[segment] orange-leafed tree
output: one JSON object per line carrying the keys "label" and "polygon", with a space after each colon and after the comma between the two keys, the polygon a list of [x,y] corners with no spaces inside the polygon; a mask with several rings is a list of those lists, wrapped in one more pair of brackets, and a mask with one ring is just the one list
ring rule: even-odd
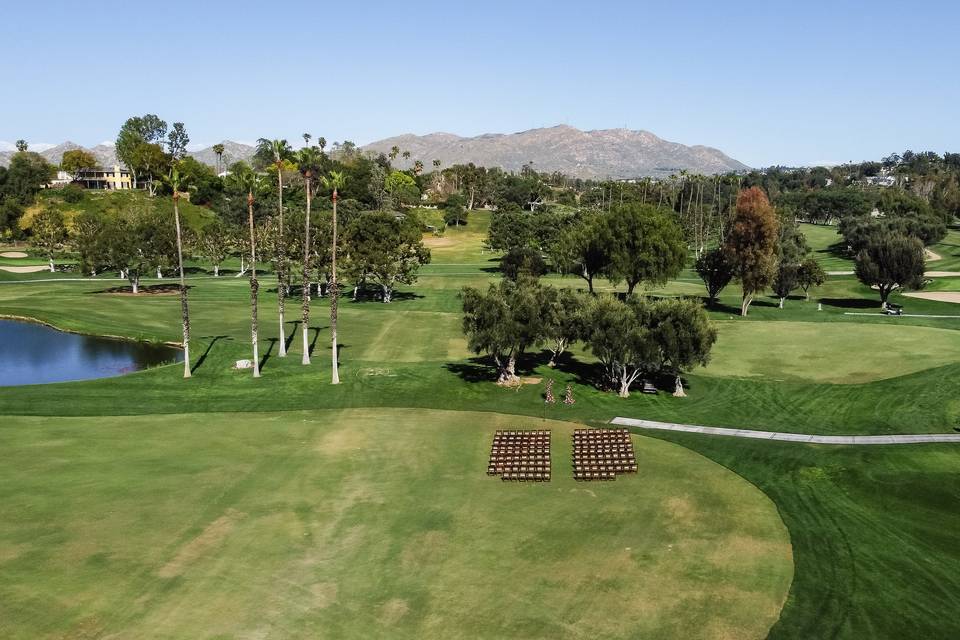
{"label": "orange-leafed tree", "polygon": [[779,224],[775,211],[764,192],[759,187],[752,187],[739,193],[734,217],[726,243],[735,263],[737,276],[742,286],[741,316],[746,316],[755,295],[770,285],[776,271]]}

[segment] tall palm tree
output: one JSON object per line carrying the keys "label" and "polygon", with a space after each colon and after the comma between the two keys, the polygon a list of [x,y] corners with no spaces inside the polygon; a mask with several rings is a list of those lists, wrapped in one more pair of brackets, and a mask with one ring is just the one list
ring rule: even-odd
{"label": "tall palm tree", "polygon": [[179,202],[181,195],[181,191],[187,187],[188,177],[181,174],[176,163],[171,167],[169,175],[166,181],[172,190],[174,218],[175,223],[179,276],[179,289],[182,317],[182,327],[184,354],[184,378],[190,378],[191,374],[189,348],[190,330],[187,290],[184,276],[182,238],[179,210]]}
{"label": "tall palm tree", "polygon": [[418,176],[422,173],[423,169],[423,162],[420,160],[416,160],[414,163],[413,172]]}
{"label": "tall palm tree", "polygon": [[250,271],[251,329],[253,377],[260,377],[258,345],[258,292],[259,284],[256,277],[256,241],[254,219],[254,196],[263,192],[265,186],[262,175],[253,171],[247,166],[237,172],[230,175],[229,179],[238,192],[247,191],[248,220],[250,241]]}
{"label": "tall palm tree", "polygon": [[404,160],[409,160],[411,156],[411,152],[409,151],[403,151],[401,155]]}
{"label": "tall palm tree", "polygon": [[283,193],[283,182],[282,171],[284,163],[292,157],[292,149],[286,139],[278,139],[270,140],[262,138],[258,140],[258,152],[273,159],[272,163],[276,169],[278,190],[278,209],[279,223],[277,248],[278,258],[277,265],[279,328],[279,342],[278,357],[286,357],[286,343],[284,313],[285,296],[288,277],[287,268],[286,246],[284,232]]}
{"label": "tall palm tree", "polygon": [[440,168],[441,164],[441,160],[439,159],[434,159],[432,162],[433,166],[435,170]]}
{"label": "tall palm tree", "polygon": [[309,133],[303,133],[302,136],[304,140],[304,147],[308,147],[313,136]]}
{"label": "tall palm tree", "polygon": [[337,316],[338,290],[336,264],[337,248],[337,208],[338,190],[343,188],[345,184],[345,178],[342,172],[336,171],[331,171],[328,177],[323,177],[322,181],[325,187],[332,190],[332,201],[333,205],[332,226],[331,267],[330,300],[331,333],[332,355],[332,384],[339,384],[337,330]]}
{"label": "tall palm tree", "polygon": [[400,153],[400,149],[397,145],[393,145],[395,146],[392,146],[390,151],[388,155],[391,161],[395,160],[396,158]]}
{"label": "tall palm tree", "polygon": [[15,148],[16,148],[18,152],[24,152],[28,150],[28,143],[23,139],[18,139],[15,144]]}
{"label": "tall palm tree", "polygon": [[217,157],[217,173],[218,175],[223,171],[222,164],[225,147],[221,142],[217,144],[213,145],[212,149]]}
{"label": "tall palm tree", "polygon": [[323,154],[327,143],[327,140],[322,136],[317,139],[317,143],[320,149],[321,154]]}
{"label": "tall palm tree", "polygon": [[299,151],[296,158],[299,169],[305,180],[306,202],[305,216],[304,247],[302,271],[302,365],[310,365],[309,344],[308,336],[309,330],[310,300],[310,285],[309,274],[311,249],[310,224],[313,184],[313,179],[322,164],[322,158],[317,148],[308,146]]}

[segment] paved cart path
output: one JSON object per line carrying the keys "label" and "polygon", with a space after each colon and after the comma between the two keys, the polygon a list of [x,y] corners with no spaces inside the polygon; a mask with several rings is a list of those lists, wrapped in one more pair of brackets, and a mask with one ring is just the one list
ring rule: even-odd
{"label": "paved cart path", "polygon": [[620,417],[616,417],[610,423],[622,426],[629,426],[647,429],[698,433],[712,435],[820,444],[849,445],[876,445],[928,443],[960,443],[960,433],[879,435],[817,435],[723,428],[671,423]]}

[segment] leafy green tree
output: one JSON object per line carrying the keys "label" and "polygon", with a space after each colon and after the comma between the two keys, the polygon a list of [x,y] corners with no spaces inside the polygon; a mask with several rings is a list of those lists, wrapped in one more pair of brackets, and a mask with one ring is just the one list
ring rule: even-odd
{"label": "leafy green tree", "polygon": [[572,343],[582,338],[586,334],[585,312],[588,306],[588,299],[582,294],[567,288],[558,288],[546,286],[542,288],[543,298],[541,320],[545,337],[547,341],[551,356],[548,366],[554,367],[558,358],[569,348]]}
{"label": "leafy green tree", "polygon": [[163,141],[167,131],[167,123],[154,114],[147,114],[143,116],[135,116],[127,119],[119,131],[115,146],[115,152],[118,160],[130,170],[134,181],[134,187],[138,187],[139,174],[143,169],[141,164],[146,152],[141,148],[145,145],[156,145],[159,149],[159,143]]}
{"label": "leafy green tree", "polygon": [[521,278],[518,282],[503,280],[496,284],[490,284],[486,292],[472,287],[465,287],[462,292],[464,317],[463,330],[467,338],[468,348],[475,353],[491,355],[496,367],[498,384],[513,385],[520,381],[516,373],[516,359],[528,349],[542,343],[545,338],[543,323],[543,298],[542,287],[534,281]]}
{"label": "leafy green tree", "polygon": [[197,234],[197,247],[201,255],[211,262],[215,277],[219,277],[221,265],[230,254],[234,238],[232,231],[221,219],[215,218],[201,229]]}
{"label": "leafy green tree", "polygon": [[757,187],[752,187],[741,192],[737,198],[736,210],[726,242],[725,246],[734,259],[737,274],[742,286],[741,316],[746,316],[755,295],[766,288],[771,282],[775,273],[779,231],[779,224],[774,210],[764,192]]}
{"label": "leafy green tree", "polygon": [[660,371],[675,376],[675,397],[685,397],[681,374],[695,366],[706,366],[709,361],[711,349],[717,338],[717,329],[711,324],[705,311],[698,301],[679,299],[665,299],[652,303],[650,308],[649,321],[650,332],[659,352],[657,366]]}
{"label": "leafy green tree", "polygon": [[183,122],[175,122],[168,134],[167,139],[167,144],[168,152],[174,162],[181,160],[186,156],[188,146],[190,139]]}
{"label": "leafy green tree", "polygon": [[722,290],[728,285],[735,275],[736,265],[728,251],[723,246],[704,251],[695,263],[695,268],[699,276],[704,283],[707,291],[708,301],[711,304],[715,303]]}
{"label": "leafy green tree", "polygon": [[813,257],[808,257],[800,264],[798,272],[798,283],[805,295],[805,299],[809,301],[809,294],[811,287],[817,287],[822,285],[826,280],[826,273],[818,262]]}
{"label": "leafy green tree", "polygon": [[536,247],[536,241],[532,225],[533,219],[529,214],[516,207],[507,207],[492,214],[486,244],[489,249],[496,251],[509,251],[513,249],[530,248]]}
{"label": "leafy green tree", "polygon": [[464,208],[465,201],[463,197],[457,194],[449,196],[443,207],[443,214],[445,225],[459,226],[466,223],[467,216],[467,212]]}
{"label": "leafy green tree", "polygon": [[18,152],[22,153],[28,151],[28,143],[22,139],[18,139],[15,143],[15,147]]}
{"label": "leafy green tree", "polygon": [[783,221],[780,226],[780,239],[778,253],[779,257],[776,272],[772,284],[773,291],[779,300],[779,308],[783,308],[785,300],[800,284],[800,266],[809,254],[810,250],[805,238],[798,225],[790,221]]}
{"label": "leafy green tree", "polygon": [[368,212],[360,215],[347,229],[345,243],[349,249],[348,270],[357,282],[368,278],[379,284],[382,291],[382,301],[388,304],[391,300],[396,284],[414,284],[420,266],[430,262],[430,251],[422,244],[422,235],[419,225],[414,218],[406,217],[401,218],[387,212]]}
{"label": "leafy green tree", "polygon": [[520,277],[527,277],[538,278],[546,274],[548,270],[546,263],[538,250],[527,247],[510,249],[500,260],[500,270],[505,278],[516,281]]}
{"label": "leafy green tree", "polygon": [[637,284],[642,282],[652,285],[664,285],[668,279],[678,276],[686,264],[687,252],[681,228],[662,211],[651,205],[625,205],[613,209],[605,221],[607,228],[609,263],[605,271],[614,285],[621,280],[626,281],[628,294],[632,294]]}
{"label": "leafy green tree", "polygon": [[81,170],[94,168],[98,166],[96,158],[90,153],[83,149],[74,149],[64,152],[60,165],[61,170],[71,175],[74,179]]}
{"label": "leafy green tree", "polygon": [[881,301],[881,308],[886,308],[890,293],[896,288],[918,288],[922,286],[925,266],[923,245],[918,239],[895,233],[891,233],[873,240],[859,251],[855,260],[855,274],[862,284],[879,289]]}
{"label": "leafy green tree", "polygon": [[148,192],[153,197],[156,193],[156,177],[165,175],[170,169],[170,157],[163,150],[160,144],[144,142],[136,146],[131,153],[129,167],[137,176],[145,178]]}
{"label": "leafy green tree", "polygon": [[414,178],[403,172],[397,171],[393,171],[386,177],[384,185],[386,192],[390,195],[394,208],[399,209],[404,205],[409,205],[416,204],[420,198],[420,193]]}
{"label": "leafy green tree", "polygon": [[81,273],[88,273],[93,276],[109,266],[107,259],[108,252],[104,245],[106,223],[103,216],[98,212],[83,210],[75,217],[70,232],[70,240],[79,257],[79,264]]}
{"label": "leafy green tree", "polygon": [[580,217],[563,232],[552,249],[552,256],[557,268],[562,273],[575,273],[586,281],[590,294],[594,292],[594,279],[608,270],[611,264],[609,228],[599,214],[587,214]]}
{"label": "leafy green tree", "polygon": [[3,175],[2,194],[4,198],[11,198],[21,205],[28,205],[32,203],[37,193],[47,185],[56,176],[56,169],[37,153],[25,151],[14,154],[10,160],[10,163]]}
{"label": "leafy green tree", "polygon": [[631,297],[625,302],[608,295],[603,295],[592,298],[585,312],[585,344],[598,359],[603,367],[605,381],[612,389],[616,389],[620,397],[627,398],[632,384],[659,359],[658,348],[649,328],[650,318],[650,306],[643,298]]}
{"label": "leafy green tree", "polygon": [[55,273],[55,259],[58,253],[63,250],[68,235],[63,214],[57,208],[47,206],[33,217],[31,228],[31,243],[40,250],[47,259],[49,264],[50,273]]}

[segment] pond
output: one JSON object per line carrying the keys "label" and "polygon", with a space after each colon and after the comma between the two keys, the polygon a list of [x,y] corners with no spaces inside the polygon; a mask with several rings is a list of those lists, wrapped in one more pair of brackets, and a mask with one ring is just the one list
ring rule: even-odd
{"label": "pond", "polygon": [[62,332],[42,324],[0,319],[0,386],[25,385],[112,377],[166,363],[183,362],[182,350],[164,345]]}

